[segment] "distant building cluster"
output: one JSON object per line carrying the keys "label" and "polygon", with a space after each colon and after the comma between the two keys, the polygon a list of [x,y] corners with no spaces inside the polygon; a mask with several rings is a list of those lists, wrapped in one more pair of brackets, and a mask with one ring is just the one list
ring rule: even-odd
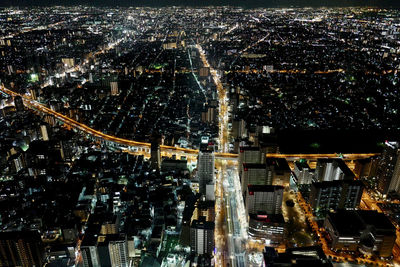
{"label": "distant building cluster", "polygon": [[[400,11],[363,8],[277,9],[246,9],[231,7],[162,7],[101,8],[85,6],[57,7],[0,8],[0,266],[159,267],[268,266],[333,266],[333,262],[352,262],[368,265],[391,266],[399,263],[400,195],[400,154],[399,125]],[[284,153],[281,143],[290,142],[306,146],[305,141],[295,134],[282,139],[284,131],[302,131],[314,136],[345,130],[383,133],[392,139],[376,144],[383,153],[321,152],[319,143],[314,143],[303,153]],[[344,143],[336,136],[332,143]]]}

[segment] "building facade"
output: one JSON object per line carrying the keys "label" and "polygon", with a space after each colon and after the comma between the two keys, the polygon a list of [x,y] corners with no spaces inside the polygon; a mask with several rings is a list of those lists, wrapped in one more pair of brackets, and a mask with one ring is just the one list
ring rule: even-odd
{"label": "building facade", "polygon": [[359,180],[340,180],[338,181],[334,181],[320,182],[312,183],[311,188],[310,199],[309,199],[311,206],[316,213],[323,216],[328,212],[332,210],[343,209],[354,209],[358,207],[360,203],[364,188],[363,183]]}
{"label": "building facade", "polygon": [[395,192],[400,193],[400,171],[399,142],[386,142],[381,158],[378,164],[377,177],[378,185],[378,189],[381,194],[386,195],[390,192],[394,191]]}
{"label": "building facade", "polygon": [[272,185],[283,186],[288,186],[290,182],[291,171],[286,159],[282,158],[267,158],[266,161],[267,173],[268,179],[272,179]]}
{"label": "building facade", "polygon": [[214,222],[206,221],[206,217],[200,217],[199,220],[193,220],[190,229],[190,242],[191,250],[198,255],[208,254],[211,255],[214,249],[214,226],[215,228]]}
{"label": "building facade", "polygon": [[350,210],[340,210],[337,212],[328,214],[324,222],[324,227],[328,233],[329,237],[329,243],[332,250],[337,251],[359,251],[366,255],[371,255],[376,254],[382,257],[390,257],[396,240],[396,229],[385,215],[376,211],[366,210],[348,211]]}
{"label": "building facade", "polygon": [[266,166],[265,164],[253,163],[243,163],[241,167],[242,171],[241,183],[242,187],[242,193],[245,197],[247,188],[248,184],[253,185],[271,185],[272,183],[272,173],[268,177],[267,172]]}
{"label": "building facade", "polygon": [[199,182],[199,192],[203,194],[204,195],[206,195],[206,189],[207,189],[206,185],[214,183],[214,174],[215,164],[214,151],[209,148],[204,148],[199,150],[198,160],[197,175]]}
{"label": "building facade", "polygon": [[313,180],[314,173],[306,162],[300,161],[296,161],[294,164],[294,173],[296,177],[297,181],[297,184],[311,184]]}
{"label": "building facade", "polygon": [[39,267],[43,266],[44,262],[44,249],[39,232],[35,231],[15,231],[11,232],[0,232],[0,266],[22,266]]}
{"label": "building facade", "polygon": [[318,159],[315,172],[315,176],[316,180],[321,182],[326,181],[346,180],[350,180],[354,179],[355,175],[354,174],[348,167],[344,162],[342,159]]}
{"label": "building facade", "polygon": [[245,205],[247,214],[280,214],[281,212],[284,186],[260,185],[248,185],[246,194]]}

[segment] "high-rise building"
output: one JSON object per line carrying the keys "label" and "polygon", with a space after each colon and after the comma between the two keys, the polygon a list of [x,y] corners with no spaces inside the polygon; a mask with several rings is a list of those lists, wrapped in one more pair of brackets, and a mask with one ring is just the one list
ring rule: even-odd
{"label": "high-rise building", "polygon": [[296,177],[298,186],[299,185],[302,184],[311,184],[314,175],[314,171],[310,169],[309,165],[304,161],[296,161],[294,164],[294,173]]}
{"label": "high-rise building", "polygon": [[244,197],[246,194],[247,186],[250,185],[271,185],[272,183],[272,175],[268,176],[267,177],[267,173],[266,164],[254,163],[243,163],[241,167],[242,169],[241,184],[242,182],[242,193]]}
{"label": "high-rise building", "polygon": [[215,164],[214,153],[212,147],[207,145],[202,145],[199,152],[198,159],[197,174],[199,181],[199,191],[204,195],[206,195],[206,185],[209,184],[213,184],[214,182],[214,174]]}
{"label": "high-rise building", "polygon": [[392,191],[400,193],[400,159],[399,155],[400,149],[398,142],[385,142],[385,146],[383,151],[382,156],[378,164],[377,175],[378,185],[378,189],[380,193],[385,195]]}
{"label": "high-rise building", "polygon": [[317,214],[324,215],[331,210],[344,209],[354,209],[358,207],[360,203],[363,192],[364,184],[359,180],[337,180],[335,181],[329,181],[312,183],[311,188],[310,199],[310,203],[313,209]]}
{"label": "high-rise building", "polygon": [[199,220],[193,220],[190,227],[190,243],[192,252],[193,252],[199,255],[206,254],[212,254],[214,247],[214,226],[215,228],[214,222],[206,221],[206,217],[199,217]]}
{"label": "high-rise building", "polygon": [[44,262],[44,247],[41,240],[40,234],[36,231],[14,231],[12,232],[0,232],[0,266],[8,266],[39,267],[43,266]]}
{"label": "high-rise building", "polygon": [[43,142],[44,141],[49,141],[48,131],[47,130],[47,126],[43,124],[41,126],[40,124],[40,129]]}
{"label": "high-rise building", "polygon": [[248,185],[247,189],[245,202],[246,210],[248,214],[280,214],[282,205],[283,194],[284,186],[260,185]]}
{"label": "high-rise building", "polygon": [[152,137],[151,146],[151,160],[150,158],[151,166],[152,168],[159,171],[160,169],[161,163],[160,144],[161,140],[161,136],[157,135],[156,135]]}
{"label": "high-rise building", "polygon": [[291,171],[286,159],[282,158],[267,158],[266,160],[267,172],[268,179],[269,181],[272,177],[272,185],[275,185],[288,186],[290,182]]}
{"label": "high-rise building", "polygon": [[320,182],[324,181],[345,180],[347,179],[350,180],[354,179],[355,175],[354,174],[348,167],[344,162],[342,159],[318,159],[316,168],[315,173],[315,179]]}
{"label": "high-rise building", "polygon": [[259,147],[240,147],[239,160],[239,166],[240,166],[244,163],[264,163],[265,161],[265,155],[262,155],[262,153]]}

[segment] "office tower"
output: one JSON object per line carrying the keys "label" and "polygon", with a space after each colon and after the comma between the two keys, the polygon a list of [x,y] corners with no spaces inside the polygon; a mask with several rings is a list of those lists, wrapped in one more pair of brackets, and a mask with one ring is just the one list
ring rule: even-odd
{"label": "office tower", "polygon": [[193,220],[191,224],[190,231],[190,243],[192,252],[193,252],[199,255],[206,254],[212,254],[214,247],[214,226],[215,228],[214,222],[206,221],[206,217],[199,217],[199,220]]}
{"label": "office tower", "polygon": [[272,180],[272,185],[275,185],[288,186],[290,182],[290,179],[291,171],[286,159],[282,158],[267,158],[266,160],[267,172],[268,180]]}
{"label": "office tower", "polygon": [[313,169],[312,171],[306,161],[296,161],[294,164],[294,173],[296,177],[298,186],[299,185],[302,184],[310,184],[312,183],[312,179],[314,175]]}
{"label": "office tower", "polygon": [[246,199],[245,203],[247,214],[256,214],[260,213],[265,214],[280,214],[282,205],[283,194],[284,186],[260,185],[248,185],[246,195]]}
{"label": "office tower", "polygon": [[378,164],[377,176],[378,184],[378,189],[380,193],[385,195],[392,191],[400,193],[400,166],[399,147],[399,142],[385,142],[384,150],[383,151],[382,156]]}
{"label": "office tower", "polygon": [[204,195],[206,195],[207,184],[213,184],[214,182],[214,170],[215,166],[214,157],[214,153],[212,147],[207,145],[201,145],[198,157],[198,161],[197,174],[199,181],[199,191]]}
{"label": "office tower", "polygon": [[40,234],[36,231],[15,231],[11,232],[0,232],[0,266],[12,266],[35,267],[39,267],[43,266],[44,262],[44,247],[41,240]]}
{"label": "office tower", "polygon": [[315,176],[316,180],[322,182],[322,181],[326,181],[343,180],[347,179],[351,180],[354,179],[354,174],[348,167],[344,162],[342,159],[318,159],[316,168],[315,172]]}
{"label": "office tower", "polygon": [[160,170],[161,162],[160,146],[161,140],[161,136],[159,135],[155,135],[152,137],[151,144],[151,158],[150,160],[151,164],[151,168],[156,170],[158,171]]}
{"label": "office tower", "polygon": [[358,180],[340,180],[336,181],[332,181],[320,182],[312,183],[311,188],[310,199],[310,203],[313,209],[317,214],[324,215],[330,210],[345,209],[354,209],[358,207],[363,193],[363,185],[362,181]]}
{"label": "office tower", "polygon": [[14,104],[16,108],[17,111],[23,111],[24,109],[24,105],[23,100],[21,96],[15,96],[14,99]]}
{"label": "office tower", "polygon": [[243,163],[241,167],[242,171],[241,181],[242,187],[242,193],[244,197],[246,194],[247,186],[250,185],[271,185],[272,183],[272,175],[268,176],[267,177],[267,173],[266,164],[254,163]]}

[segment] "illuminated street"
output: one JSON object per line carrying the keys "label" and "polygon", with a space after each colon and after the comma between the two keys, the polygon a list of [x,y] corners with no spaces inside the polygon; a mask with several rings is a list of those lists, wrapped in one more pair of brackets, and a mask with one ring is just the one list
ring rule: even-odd
{"label": "illuminated street", "polygon": [[227,2],[163,1],[150,0],[143,2],[101,0],[93,1],[6,0],[0,12],[0,266],[93,267],[162,267],[369,266],[400,267],[400,56],[400,4],[392,0],[370,0],[365,3],[336,0],[321,2],[308,0]]}

